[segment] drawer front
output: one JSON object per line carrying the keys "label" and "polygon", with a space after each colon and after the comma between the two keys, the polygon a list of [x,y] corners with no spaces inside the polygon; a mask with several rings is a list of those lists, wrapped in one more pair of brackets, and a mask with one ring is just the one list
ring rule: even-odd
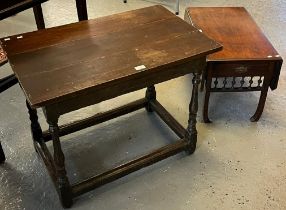
{"label": "drawer front", "polygon": [[269,62],[265,61],[245,61],[243,62],[214,62],[212,63],[213,67],[212,76],[215,77],[230,77],[237,76],[235,77],[244,76],[266,76],[267,74],[271,74],[270,70],[269,69]]}

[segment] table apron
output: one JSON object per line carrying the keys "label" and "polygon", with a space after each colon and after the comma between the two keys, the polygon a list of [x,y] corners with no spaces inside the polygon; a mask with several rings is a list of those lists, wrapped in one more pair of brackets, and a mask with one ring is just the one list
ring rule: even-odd
{"label": "table apron", "polygon": [[169,67],[164,70],[155,71],[152,73],[148,72],[146,75],[140,74],[138,76],[123,82],[122,81],[115,83],[112,85],[96,88],[96,87],[90,91],[83,94],[79,94],[75,97],[62,101],[58,102],[42,107],[45,113],[58,117],[63,114],[70,112],[110,99],[128,93],[139,90],[146,87],[159,83],[182,76],[191,73],[201,73],[206,65],[206,57],[202,57],[193,60],[193,61],[178,65],[173,67]]}

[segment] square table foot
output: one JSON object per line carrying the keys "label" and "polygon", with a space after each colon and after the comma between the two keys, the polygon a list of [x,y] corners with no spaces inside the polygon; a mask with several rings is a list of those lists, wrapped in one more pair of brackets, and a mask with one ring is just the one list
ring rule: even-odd
{"label": "square table foot", "polygon": [[1,141],[0,143],[0,164],[5,162],[6,159],[5,156],[4,152],[2,148]]}
{"label": "square table foot", "polygon": [[57,188],[58,190],[59,198],[63,207],[65,208],[69,208],[71,207],[73,203],[73,199],[71,187],[68,183],[68,180],[63,180],[59,179],[58,182]]}

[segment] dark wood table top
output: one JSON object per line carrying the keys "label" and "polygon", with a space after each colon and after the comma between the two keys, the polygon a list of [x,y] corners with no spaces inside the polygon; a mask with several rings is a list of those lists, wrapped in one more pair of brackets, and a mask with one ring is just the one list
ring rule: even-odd
{"label": "dark wood table top", "polygon": [[0,3],[0,20],[4,19],[13,15],[26,9],[32,8],[34,6],[45,2],[49,0],[1,0]]}
{"label": "dark wood table top", "polygon": [[241,7],[191,7],[186,10],[192,21],[193,25],[200,29],[211,38],[214,39],[223,45],[223,50],[208,56],[208,60],[212,61],[223,60],[260,60],[269,60],[282,59],[279,55],[257,25],[245,8]]}
{"label": "dark wood table top", "polygon": [[[66,100],[96,88],[114,88],[117,84],[127,82],[139,77],[145,76],[151,73],[164,71],[168,68],[189,62],[221,49],[221,45],[205,36],[196,29],[161,6],[154,6],[145,8],[95,19],[81,22],[4,38],[0,40],[14,72],[19,81],[28,100],[32,107],[40,107]],[[145,70],[135,70],[135,67],[145,65]]]}

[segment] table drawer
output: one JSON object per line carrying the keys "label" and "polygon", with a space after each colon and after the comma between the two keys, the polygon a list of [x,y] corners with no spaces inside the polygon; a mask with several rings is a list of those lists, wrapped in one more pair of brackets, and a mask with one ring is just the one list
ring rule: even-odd
{"label": "table drawer", "polygon": [[263,62],[257,62],[259,61],[253,62],[247,62],[243,61],[245,62],[213,62],[213,67],[212,76],[217,77],[241,76],[254,76],[265,75],[269,73],[269,62],[261,61]]}

